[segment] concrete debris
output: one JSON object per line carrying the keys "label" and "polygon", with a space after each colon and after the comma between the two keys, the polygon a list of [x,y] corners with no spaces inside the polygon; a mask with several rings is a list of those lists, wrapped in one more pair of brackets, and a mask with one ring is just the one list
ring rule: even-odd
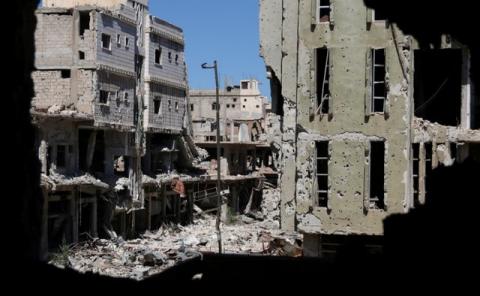
{"label": "concrete debris", "polygon": [[455,158],[452,158],[452,157],[449,145],[448,145],[440,144],[442,145],[438,145],[437,148],[436,152],[438,157],[439,162],[440,162],[445,166],[452,166],[454,163],[455,162]]}
{"label": "concrete debris", "polygon": [[128,189],[130,185],[130,180],[127,178],[119,178],[116,183],[114,187],[114,190],[117,192]]}
{"label": "concrete debris", "polygon": [[274,229],[278,229],[280,226],[280,188],[273,188],[271,189],[263,189],[263,196],[261,204],[262,213],[265,218],[265,223],[270,226],[268,228]]}
{"label": "concrete debris", "polygon": [[51,185],[54,190],[57,185],[71,185],[69,186],[78,185],[90,185],[98,187],[105,189],[109,188],[108,184],[105,183],[87,173],[87,174],[79,176],[67,176],[59,174],[53,171],[51,171],[49,176],[42,175],[42,182],[45,182]]}
{"label": "concrete debris", "polygon": [[420,118],[415,117],[413,121],[414,141],[415,143],[424,142],[435,142],[439,143],[452,142],[467,142],[476,143],[480,142],[480,130],[475,130],[465,129],[460,127],[448,126],[444,126],[437,123],[433,123],[427,120]]}
{"label": "concrete debris", "polygon": [[48,109],[47,113],[50,114],[58,114],[62,111],[65,110],[65,106],[63,105],[53,104],[55,105],[53,105],[49,108]]}
{"label": "concrete debris", "polygon": [[199,163],[201,162],[209,157],[208,151],[200,147],[196,146],[196,150],[198,154],[197,158],[196,158],[193,160],[197,163]]}
{"label": "concrete debris", "polygon": [[[129,278],[140,280],[153,274],[161,272],[180,262],[198,257],[203,252],[217,252],[218,250],[214,216],[208,216],[204,219],[197,220],[193,225],[186,226],[174,225],[161,227],[157,232],[146,232],[138,239],[128,241],[99,239],[92,241],[86,242],[73,248],[68,254],[68,263],[70,267],[82,273],[91,272],[114,277]],[[263,222],[257,223],[252,219],[253,224],[244,224],[240,222],[234,225],[222,225],[223,248],[225,253],[232,254],[249,254],[287,256],[301,256],[302,252],[301,246],[302,236],[297,233],[286,233],[279,230],[269,230],[262,225]],[[50,262],[58,265],[58,262]]]}

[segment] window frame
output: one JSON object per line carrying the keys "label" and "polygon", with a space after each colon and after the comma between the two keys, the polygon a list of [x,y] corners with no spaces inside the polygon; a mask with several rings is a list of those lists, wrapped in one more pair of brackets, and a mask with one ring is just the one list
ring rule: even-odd
{"label": "window frame", "polygon": [[[161,46],[159,46],[159,47],[155,49],[154,58],[154,64],[160,66],[162,66],[162,54],[163,50]],[[157,51],[158,53],[158,63],[157,60]]]}
{"label": "window frame", "polygon": [[[371,140],[369,143],[368,166],[369,174],[369,185],[368,183],[369,188],[368,190],[369,194],[368,199],[369,205],[369,209],[385,211],[386,207],[385,199],[386,197],[386,191],[385,160],[387,156],[386,152],[387,148],[386,141],[384,140]],[[376,196],[374,198],[372,192],[374,181],[372,177],[373,159],[372,161],[373,149],[373,143],[379,143],[383,146],[382,157],[381,161],[376,160],[383,165],[383,174],[380,174],[383,176],[382,185],[382,189],[383,189],[381,198]]]}
{"label": "window frame", "polygon": [[[316,108],[316,114],[326,115],[331,113],[330,106],[331,95],[330,88],[330,68],[331,60],[330,62],[331,54],[330,49],[325,47],[315,48],[315,67],[316,75],[315,80]],[[319,54],[324,50],[326,55],[324,69],[319,69]],[[322,78],[320,82],[320,77]]]}
{"label": "window frame", "polygon": [[[315,181],[316,185],[315,187],[316,191],[315,194],[316,206],[324,208],[328,208],[329,196],[329,177],[330,179],[329,172],[329,168],[328,164],[331,158],[330,151],[330,140],[320,140],[315,142],[315,154],[314,158],[316,162],[315,163],[315,177],[316,177]],[[320,171],[319,164],[318,166],[319,161],[326,161],[326,172]],[[324,178],[327,177],[326,188],[320,188],[319,178]],[[327,156],[319,156],[319,151],[324,149],[326,148]],[[324,200],[323,201],[321,195],[325,195]],[[326,145],[326,147],[320,147],[320,145]]]}
{"label": "window frame", "polygon": [[[112,51],[112,48],[111,35],[106,33],[101,33],[101,45],[102,49],[109,51]],[[108,37],[108,48],[104,46],[105,44],[105,42],[104,37]]]}
{"label": "window frame", "polygon": [[[98,103],[102,105],[109,105],[110,99],[110,91],[105,90],[101,89],[100,88],[99,93]],[[102,98],[102,97],[106,99],[104,101]],[[102,95],[103,93],[103,97]],[[105,96],[106,94],[106,98]]]}
{"label": "window frame", "polygon": [[[322,24],[330,23],[331,13],[331,4],[330,0],[320,0],[316,0],[316,19],[318,24]],[[322,10],[328,10],[328,21],[321,21]],[[328,1],[328,5],[322,5],[322,2],[324,1]]]}
{"label": "window frame", "polygon": [[[381,114],[385,113],[386,108],[387,94],[387,90],[386,71],[387,73],[386,64],[386,48],[377,48],[379,49],[372,48],[372,74],[371,80],[372,78],[371,93],[371,101],[370,112],[373,113]],[[379,84],[383,84],[384,93],[383,96],[376,96],[376,85],[381,85]],[[383,80],[377,80],[376,73],[376,68],[383,68]],[[377,64],[376,62],[377,52],[382,52],[383,56],[384,64]],[[375,104],[376,101],[383,101],[382,111],[376,111]]]}
{"label": "window frame", "polygon": [[[153,110],[155,115],[162,115],[162,97],[160,96],[154,96],[153,101]],[[158,101],[158,111],[156,107],[156,105]]]}

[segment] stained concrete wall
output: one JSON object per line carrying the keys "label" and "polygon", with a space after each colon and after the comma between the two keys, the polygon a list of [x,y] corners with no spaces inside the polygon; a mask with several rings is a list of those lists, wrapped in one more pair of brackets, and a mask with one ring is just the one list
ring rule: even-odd
{"label": "stained concrete wall", "polygon": [[37,19],[37,28],[35,32],[35,44],[36,48],[35,55],[35,64],[36,68],[60,68],[58,67],[65,68],[72,66],[73,62],[73,54],[72,50],[73,46],[74,27],[73,16],[70,12],[64,11],[60,13],[52,14],[44,13],[37,11],[36,15]]}
{"label": "stained concrete wall", "polygon": [[[136,33],[136,25],[123,21],[119,19],[103,13],[96,13],[96,43],[97,51],[96,55],[98,63],[120,69],[125,71],[134,72],[135,70],[135,55]],[[110,35],[111,39],[111,50],[102,48],[102,33]],[[117,35],[120,34],[120,44],[117,44]],[[129,38],[129,45],[126,47],[125,38]]]}
{"label": "stained concrete wall", "polygon": [[298,2],[277,0],[269,1],[260,1],[260,20],[261,54],[265,60],[267,66],[272,72],[272,76],[278,79],[282,87],[281,97],[271,97],[274,102],[282,100],[284,116],[281,123],[282,137],[281,153],[282,157],[279,167],[279,181],[281,185],[281,228],[292,231],[296,226],[296,197],[296,139],[297,93],[298,33],[299,11]]}
{"label": "stained concrete wall", "polygon": [[[180,133],[184,124],[184,120],[187,113],[186,109],[187,101],[186,91],[187,87],[187,72],[184,54],[184,42],[182,29],[157,18],[153,16],[149,16],[146,20],[146,29],[145,38],[146,42],[145,61],[145,86],[146,94],[145,101],[146,109],[144,114],[145,124],[148,130],[157,131],[161,131],[169,133]],[[155,114],[154,105],[154,100],[160,97],[161,103],[159,114]],[[155,51],[161,47],[160,65],[155,62]]]}
{"label": "stained concrete wall", "polygon": [[32,105],[37,109],[41,109],[46,110],[53,105],[68,105],[71,101],[70,90],[71,78],[62,78],[61,70],[51,71],[46,70],[44,71],[36,71],[31,74],[34,82],[34,88],[35,96],[33,99]]}
{"label": "stained concrete wall", "polygon": [[89,114],[93,114],[93,109],[94,103],[97,97],[97,72],[92,70],[79,69],[76,73],[77,77],[76,81],[77,85],[77,97],[78,99],[76,103],[77,110],[82,113]]}
{"label": "stained concrete wall", "polygon": [[[263,98],[259,94],[255,96],[242,96],[238,88],[231,91],[221,91],[219,100],[220,102],[220,119],[227,118],[233,120],[257,120],[265,117],[263,105]],[[212,110],[212,106],[216,101],[216,95],[214,90],[190,90],[189,95],[191,105],[193,105],[193,110],[190,111],[193,120],[208,119],[216,119],[216,110]],[[249,106],[253,106],[254,112],[249,111],[253,109]],[[249,107],[247,108],[243,108],[244,105]],[[257,104],[260,108],[255,108]]]}
{"label": "stained concrete wall", "polygon": [[[147,100],[146,102],[147,106],[146,123],[148,128],[162,130],[171,133],[179,133],[183,128],[184,117],[186,113],[186,91],[184,90],[151,82],[146,84]],[[158,97],[161,101],[159,114],[155,114],[154,105],[154,100]]]}
{"label": "stained concrete wall", "polygon": [[[184,56],[184,45],[158,34],[149,33],[147,37],[149,42],[147,58],[147,76],[162,79],[164,79],[182,84],[186,83],[185,73],[186,67]],[[160,64],[155,64],[155,51],[161,47],[161,57]],[[181,40],[183,40],[183,35],[177,30],[176,35]],[[162,27],[161,31],[166,33],[166,29]]]}
{"label": "stained concrete wall", "polygon": [[[79,15],[78,11],[75,11],[76,32],[75,36],[76,40],[76,49],[74,49],[73,56],[75,60],[75,64],[79,67],[87,67],[92,65],[96,61],[97,45],[97,40],[96,42],[97,34],[97,30],[95,30],[95,16],[96,12],[92,11],[88,12],[90,17],[89,28],[84,31],[82,36],[80,36],[80,27]],[[84,53],[84,58],[80,60],[80,51]]]}
{"label": "stained concrete wall", "polygon": [[[98,84],[94,108],[94,114],[95,124],[108,124],[126,127],[134,127],[134,106],[135,84],[135,79],[131,77],[123,76],[104,71],[98,71]],[[116,95],[110,97],[107,103],[103,104],[99,102],[100,94],[100,90],[111,92]],[[125,93],[129,95],[125,100]]]}
{"label": "stained concrete wall", "polygon": [[[56,121],[50,121],[42,122],[37,125],[42,135],[42,142],[39,149],[39,158],[42,165],[42,173],[47,173],[47,158],[49,157],[51,162],[50,165],[50,174],[51,172],[67,175],[73,175],[78,169],[78,133],[77,124],[73,122],[64,120],[60,120]],[[59,145],[63,145],[66,147],[65,154],[65,167],[61,168],[57,166],[57,150]],[[51,155],[47,155],[49,151]]]}
{"label": "stained concrete wall", "polygon": [[[401,61],[408,71],[409,64],[401,49],[399,57],[389,28],[382,21],[367,27],[368,13],[362,0],[332,1],[334,24],[312,24],[312,0],[303,0],[298,3],[275,1],[261,1],[261,52],[268,66],[281,83],[284,106],[282,150],[282,171],[280,182],[282,189],[282,228],[289,229],[297,228],[305,233],[334,233],[379,234],[383,233],[382,220],[388,214],[407,211],[411,203],[409,191],[410,185],[410,101],[406,79],[403,75]],[[367,53],[371,48],[385,48],[389,88],[386,114],[370,114],[365,112],[366,93]],[[366,152],[370,140],[385,140],[385,210],[374,210],[364,206],[364,200],[370,198],[364,184],[368,184]],[[332,116],[321,116],[311,111],[315,100],[314,49],[326,46],[330,50],[331,61],[330,76],[330,89],[332,96]],[[315,144],[319,140],[330,140],[329,184],[329,208],[317,207]],[[398,38],[402,43],[407,54],[409,42],[397,29]]]}

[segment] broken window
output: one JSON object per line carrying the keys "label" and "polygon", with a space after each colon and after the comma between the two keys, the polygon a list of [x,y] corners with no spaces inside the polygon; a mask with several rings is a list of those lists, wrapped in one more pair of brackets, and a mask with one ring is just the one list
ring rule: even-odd
{"label": "broken window", "polygon": [[100,176],[105,173],[105,140],[104,131],[100,131],[102,130],[96,132],[95,143],[93,147],[91,148],[94,148],[93,157],[92,161],[91,161],[89,170],[94,173],[96,174],[100,174]]}
{"label": "broken window", "polygon": [[128,157],[124,156],[114,156],[114,174],[117,176],[128,177],[128,173],[129,169],[128,170],[129,165],[129,161]]}
{"label": "broken window", "polygon": [[71,70],[61,70],[61,78],[64,79],[71,78]]}
{"label": "broken window", "polygon": [[462,53],[461,49],[440,49],[436,50],[414,50],[414,96],[415,116],[444,125],[453,126],[460,125],[461,117],[462,85]]}
{"label": "broken window", "polygon": [[77,52],[79,53],[79,60],[84,60],[85,58],[85,52],[81,51]]}
{"label": "broken window", "polygon": [[160,96],[156,96],[153,101],[154,105],[154,114],[161,114],[161,98]]}
{"label": "broken window", "polygon": [[[412,143],[412,151],[413,155],[412,157],[413,167],[412,171],[413,183],[413,201],[415,207],[420,205],[420,188],[422,188],[424,192],[423,200],[426,200],[432,190],[431,186],[433,185],[429,181],[429,177],[432,171],[432,143],[424,143],[424,155],[422,156],[420,152],[420,143]],[[422,183],[421,174],[421,170],[423,173],[423,185]]]}
{"label": "broken window", "polygon": [[329,49],[325,48],[317,48],[315,53],[316,63],[316,88],[317,104],[317,108],[316,113],[324,114],[328,114],[329,112],[330,88],[329,87],[330,74],[329,70],[330,58],[330,54]]}
{"label": "broken window", "polygon": [[83,37],[85,32],[85,31],[90,29],[90,13],[88,12],[80,12],[80,20],[79,33],[81,37]]}
{"label": "broken window", "polygon": [[412,146],[412,161],[413,169],[412,167],[413,188],[413,198],[414,204],[416,207],[419,203],[419,185],[420,157],[419,150],[420,152],[420,144],[418,143],[413,143]]}
{"label": "broken window", "polygon": [[111,36],[107,34],[103,33],[102,32],[101,39],[102,48],[107,50],[111,50]]}
{"label": "broken window", "polygon": [[104,90],[100,90],[100,92],[99,103],[104,104],[108,104],[109,94],[109,92]]}
{"label": "broken window", "polygon": [[328,177],[329,147],[329,141],[317,141],[316,144],[316,157],[317,161],[316,166],[317,187],[317,191],[318,205],[320,207],[328,207]]}
{"label": "broken window", "polygon": [[384,209],[384,187],[385,171],[384,167],[385,157],[385,143],[382,141],[371,141],[370,144],[370,153],[369,157],[370,173],[370,207],[380,209]]}
{"label": "broken window", "polygon": [[330,20],[330,13],[331,9],[330,4],[330,0],[317,0],[318,7],[317,14],[318,12],[317,18],[318,22],[322,23],[331,21]]}
{"label": "broken window", "polygon": [[372,11],[373,21],[384,21],[386,20],[386,16],[382,10],[376,9]]}
{"label": "broken window", "polygon": [[194,104],[190,104],[190,111],[194,111]]}
{"label": "broken window", "polygon": [[372,75],[372,91],[371,112],[376,113],[381,113],[385,112],[386,90],[386,86],[385,55],[385,49],[372,49],[373,66]]}
{"label": "broken window", "polygon": [[217,109],[217,105],[218,104],[214,103],[212,105],[212,110],[216,110]]}
{"label": "broken window", "polygon": [[57,145],[56,162],[57,169],[58,168],[65,168],[66,166],[66,145]]}
{"label": "broken window", "polygon": [[432,164],[432,152],[433,154],[432,147],[433,149],[432,143],[425,143],[425,162],[426,166],[425,173],[425,199],[429,198],[430,193],[433,191],[432,187],[434,184],[430,181],[431,175],[433,169]]}
{"label": "broken window", "polygon": [[160,46],[159,48],[155,50],[155,64],[160,65],[161,65],[162,48]]}
{"label": "broken window", "polygon": [[242,89],[248,89],[248,82],[247,81],[243,81],[242,83],[241,81],[241,85]]}

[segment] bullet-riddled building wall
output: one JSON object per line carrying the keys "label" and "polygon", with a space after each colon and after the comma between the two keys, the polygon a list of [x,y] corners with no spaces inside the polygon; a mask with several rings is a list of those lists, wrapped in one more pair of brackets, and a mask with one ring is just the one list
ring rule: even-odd
{"label": "bullet-riddled building wall", "polygon": [[468,156],[468,146],[474,147],[480,138],[478,131],[468,130],[475,122],[471,107],[477,100],[470,82],[468,49],[445,36],[434,49],[421,47],[417,40],[402,33],[394,24],[390,24],[381,13],[367,8],[362,0],[306,0],[287,2],[286,1],[261,1],[260,19],[261,49],[271,79],[273,108],[282,118],[282,139],[277,144],[281,146],[282,158],[280,183],[282,190],[282,228],[297,229],[307,234],[348,234],[383,235],[383,219],[389,214],[406,212],[417,204],[425,202],[427,173],[442,163],[447,166]]}

